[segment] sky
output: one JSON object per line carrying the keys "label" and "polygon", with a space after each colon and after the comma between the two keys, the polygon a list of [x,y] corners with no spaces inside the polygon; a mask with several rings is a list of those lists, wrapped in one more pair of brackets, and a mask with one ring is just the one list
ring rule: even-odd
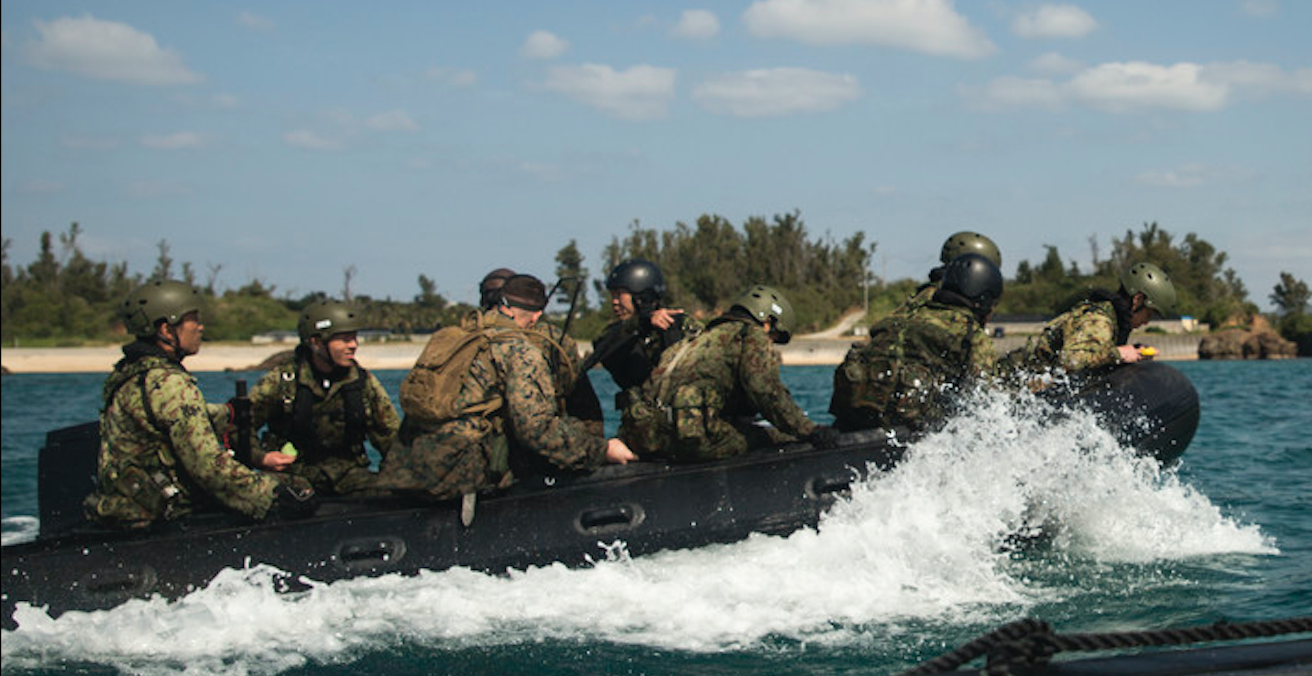
{"label": "sky", "polygon": [[10,265],[34,261],[42,231],[64,233],[77,221],[83,253],[149,274],[164,240],[175,263],[191,262],[199,281],[234,289],[257,279],[281,296],[344,292],[404,300],[417,296],[423,274],[450,300],[475,302],[478,280],[496,266],[552,278],[556,251],[574,239],[596,278],[604,246],[635,223],[662,231],[712,213],[739,225],[750,217],[800,212],[811,235],[840,241],[861,230],[876,246],[871,272],[886,279],[921,278],[935,264],[944,238],[960,229],[983,232],[1000,244],[1008,276],[1022,259],[1038,264],[1050,244],[1084,270],[1118,238],[1153,221],[1180,239],[1193,232],[1225,252],[1255,303],[1264,308],[1282,270],[1312,282],[1312,5],[1286,0],[1116,0],[1057,3],[998,0],[766,0],[734,2],[575,1],[529,2],[260,2],[4,0],[2,18],[0,200]]}

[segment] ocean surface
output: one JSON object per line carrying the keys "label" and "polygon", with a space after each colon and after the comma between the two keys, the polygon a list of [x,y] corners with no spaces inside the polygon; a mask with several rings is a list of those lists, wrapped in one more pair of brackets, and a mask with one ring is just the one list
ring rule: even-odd
{"label": "ocean surface", "polygon": [[[177,601],[136,600],[113,610],[49,618],[40,608],[20,608],[18,630],[2,632],[2,669],[5,674],[715,674],[888,674],[940,655],[1004,623],[1030,616],[1046,620],[1060,633],[1140,630],[1285,618],[1312,613],[1312,361],[1176,363],[1200,392],[1203,419],[1179,466],[1164,469],[1120,447],[1086,415],[1056,416],[1042,402],[982,397],[942,432],[920,441],[898,469],[855,486],[851,498],[834,505],[817,530],[630,559],[621,546],[598,550],[591,568],[541,567],[497,577],[462,570],[324,583],[298,595],[277,595],[268,569],[229,570],[204,589]],[[3,378],[2,526],[5,544],[30,539],[36,533],[36,455],[47,430],[95,418],[102,375],[11,375]],[[825,421],[833,367],[786,367],[783,376],[811,417]],[[1037,507],[1061,524],[1049,545],[1017,552],[1004,544],[1023,514]],[[214,401],[230,397],[238,376],[253,382],[259,374],[199,374],[204,393]],[[605,404],[614,388],[606,375],[593,373]],[[403,371],[377,373],[394,395]]]}

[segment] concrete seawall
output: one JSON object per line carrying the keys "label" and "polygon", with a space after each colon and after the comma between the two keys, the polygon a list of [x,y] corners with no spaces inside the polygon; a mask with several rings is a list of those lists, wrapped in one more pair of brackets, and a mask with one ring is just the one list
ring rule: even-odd
{"label": "concrete seawall", "polygon": [[[122,354],[119,346],[68,348],[0,348],[0,363],[11,373],[108,373]],[[198,372],[236,370],[249,370],[275,354],[290,349],[290,344],[270,344],[262,345],[217,343],[205,345],[200,353],[186,359],[187,369]],[[838,365],[857,338],[815,339],[798,338],[779,349],[785,365]],[[410,369],[422,350],[423,342],[396,342],[392,343],[366,343],[360,347],[359,362],[367,368],[379,370]],[[1196,334],[1176,335],[1134,334],[1130,341],[1153,345],[1160,350],[1159,360],[1192,360],[1197,358],[1197,346],[1203,336]],[[1026,336],[1007,336],[995,341],[1000,355],[1024,344]],[[586,341],[579,345],[584,354],[592,348]]]}

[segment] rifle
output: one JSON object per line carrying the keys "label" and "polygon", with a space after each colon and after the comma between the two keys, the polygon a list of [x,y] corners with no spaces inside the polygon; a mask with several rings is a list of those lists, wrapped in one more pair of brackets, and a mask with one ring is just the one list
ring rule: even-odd
{"label": "rifle", "polygon": [[252,424],[251,407],[251,402],[247,394],[247,384],[245,379],[236,379],[236,396],[229,402],[232,406],[236,437],[233,444],[234,457],[245,466],[252,466],[251,429]]}

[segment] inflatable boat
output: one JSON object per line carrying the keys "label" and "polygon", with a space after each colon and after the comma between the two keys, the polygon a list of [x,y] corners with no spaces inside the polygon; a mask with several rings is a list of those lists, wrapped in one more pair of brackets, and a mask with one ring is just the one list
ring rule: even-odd
{"label": "inflatable boat", "polygon": [[[895,432],[872,430],[844,434],[835,448],[821,450],[802,444],[759,449],[742,456],[706,464],[680,465],[646,462],[606,467],[583,477],[525,480],[500,493],[479,496],[473,506],[455,503],[421,504],[401,498],[326,499],[309,519],[254,523],[229,513],[196,514],[137,534],[94,529],[82,518],[81,500],[93,487],[99,433],[95,422],[50,432],[38,462],[40,534],[34,541],[3,547],[3,627],[14,628],[13,612],[19,602],[44,607],[53,617],[71,610],[107,609],[132,598],[158,594],[173,599],[210,582],[221,570],[267,563],[287,573],[282,586],[295,591],[302,577],[325,582],[358,576],[464,567],[492,573],[557,562],[576,567],[605,556],[603,545],[622,540],[629,555],[737,541],[752,533],[783,534],[817,524],[822,513],[859,478],[891,468],[904,454]],[[1095,412],[1124,443],[1164,463],[1174,462],[1189,444],[1199,420],[1198,395],[1185,376],[1166,364],[1148,362],[1115,369],[1092,377],[1066,398]]]}

